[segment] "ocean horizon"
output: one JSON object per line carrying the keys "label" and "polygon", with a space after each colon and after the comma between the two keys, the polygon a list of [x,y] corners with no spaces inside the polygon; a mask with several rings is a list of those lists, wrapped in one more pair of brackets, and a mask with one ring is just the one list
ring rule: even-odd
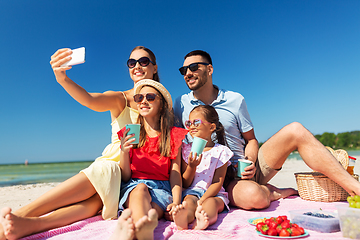
{"label": "ocean horizon", "polygon": [[[45,183],[58,182],[62,182],[71,177],[75,175],[90,165],[94,161],[65,161],[63,162],[45,162],[33,163],[29,162],[28,165],[23,164],[0,164],[0,187],[18,185],[30,184]],[[349,156],[355,157],[360,161],[360,150],[349,150],[348,152]],[[301,156],[297,153],[292,153],[286,160],[302,160]]]}

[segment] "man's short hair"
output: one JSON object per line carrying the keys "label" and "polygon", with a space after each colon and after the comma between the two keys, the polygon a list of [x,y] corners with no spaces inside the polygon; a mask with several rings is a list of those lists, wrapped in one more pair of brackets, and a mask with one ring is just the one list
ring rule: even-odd
{"label": "man's short hair", "polygon": [[195,50],[190,52],[183,58],[185,59],[191,56],[197,56],[199,55],[203,57],[207,62],[208,63],[212,65],[212,60],[210,56],[207,52],[200,50]]}

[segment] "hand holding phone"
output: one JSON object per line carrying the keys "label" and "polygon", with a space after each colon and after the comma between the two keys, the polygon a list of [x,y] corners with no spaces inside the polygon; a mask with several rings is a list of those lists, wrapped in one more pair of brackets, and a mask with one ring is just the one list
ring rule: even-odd
{"label": "hand holding phone", "polygon": [[83,47],[75,49],[72,50],[72,54],[70,55],[72,58],[72,59],[61,65],[61,67],[77,65],[85,62],[85,48]]}

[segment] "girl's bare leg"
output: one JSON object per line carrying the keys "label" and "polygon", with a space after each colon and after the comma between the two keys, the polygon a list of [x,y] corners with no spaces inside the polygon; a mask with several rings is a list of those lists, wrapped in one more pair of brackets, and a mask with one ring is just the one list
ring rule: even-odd
{"label": "girl's bare leg", "polygon": [[80,173],[74,176],[60,184],[41,196],[37,199],[29,204],[21,208],[14,212],[17,216],[22,217],[38,217],[62,207],[81,202],[90,198],[97,192],[89,180],[84,173],[80,172]]}
{"label": "girl's bare leg", "polygon": [[201,230],[205,229],[210,225],[214,224],[217,220],[218,216],[218,213],[222,211],[224,208],[224,203],[221,198],[216,197],[212,197],[207,199],[203,202],[203,204],[198,206],[195,213],[196,218],[196,222],[193,227],[193,229],[197,230]]}
{"label": "girl's bare leg", "polygon": [[130,193],[128,199],[125,203],[125,206],[127,206],[131,209],[133,222],[135,223],[135,237],[140,240],[153,239],[154,230],[158,223],[158,217],[163,215],[162,210],[158,207],[154,208],[152,207],[151,198],[148,188],[145,184],[139,183]]}
{"label": "girl's bare leg", "polygon": [[9,240],[16,239],[32,234],[45,231],[51,229],[64,226],[83,219],[94,216],[102,207],[102,202],[98,194],[94,194],[93,196],[86,200],[69,206],[58,209],[47,215],[43,217],[22,217],[12,213],[10,208],[3,208],[1,211],[0,221],[4,229],[5,237]]}

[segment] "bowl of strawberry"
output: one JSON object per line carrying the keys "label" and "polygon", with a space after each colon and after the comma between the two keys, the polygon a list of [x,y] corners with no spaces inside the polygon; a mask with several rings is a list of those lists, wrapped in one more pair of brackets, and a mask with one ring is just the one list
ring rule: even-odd
{"label": "bowl of strawberry", "polygon": [[256,224],[256,230],[259,235],[267,237],[275,237],[279,238],[283,237],[290,238],[295,238],[307,236],[309,234],[303,228],[294,223],[291,223],[289,219],[287,219],[287,216],[280,216],[276,217],[266,218],[264,222],[260,222]]}

